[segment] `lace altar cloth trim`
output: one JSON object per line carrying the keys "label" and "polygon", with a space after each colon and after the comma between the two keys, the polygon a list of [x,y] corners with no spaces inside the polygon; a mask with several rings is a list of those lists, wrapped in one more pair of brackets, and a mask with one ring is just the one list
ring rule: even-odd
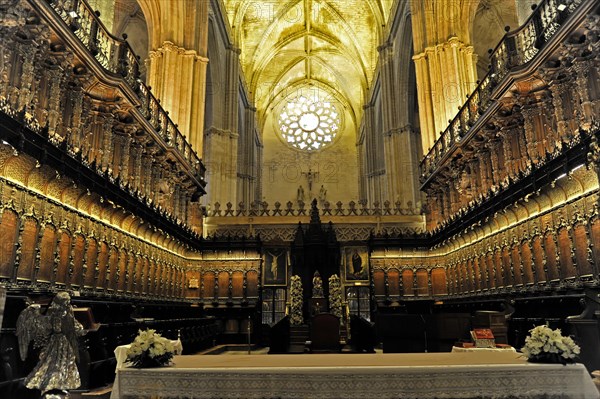
{"label": "lace altar cloth trim", "polygon": [[584,365],[521,364],[516,365],[438,366],[416,367],[341,367],[277,368],[179,369],[173,368],[151,369],[121,369],[119,379],[121,399],[147,398],[242,399],[261,399],[270,398],[293,399],[356,399],[375,398],[379,399],[482,398],[551,398],[592,399],[600,397]]}

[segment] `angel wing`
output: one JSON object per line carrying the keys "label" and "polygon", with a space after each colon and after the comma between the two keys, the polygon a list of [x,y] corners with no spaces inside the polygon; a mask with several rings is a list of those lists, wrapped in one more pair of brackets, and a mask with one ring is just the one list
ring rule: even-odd
{"label": "angel wing", "polygon": [[39,347],[44,345],[51,331],[50,324],[48,318],[40,313],[40,305],[32,304],[22,311],[17,319],[16,328],[16,334],[18,339],[20,356],[23,361],[26,360],[29,344],[33,339],[35,347]]}

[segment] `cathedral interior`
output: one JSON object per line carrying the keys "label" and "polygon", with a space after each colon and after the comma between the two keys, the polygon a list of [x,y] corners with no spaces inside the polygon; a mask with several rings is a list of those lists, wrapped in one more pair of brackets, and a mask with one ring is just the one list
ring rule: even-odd
{"label": "cathedral interior", "polygon": [[[80,369],[83,391],[107,385],[114,379],[114,347],[132,341],[139,328],[154,328],[171,338],[181,337],[185,353],[194,353],[218,345],[249,344],[287,353],[301,351],[315,313],[337,312],[349,348],[377,347],[385,352],[444,352],[478,326],[491,327],[498,342],[521,348],[530,328],[545,323],[575,337],[582,349],[581,360],[590,371],[600,369],[600,24],[599,0],[235,0],[0,0],[0,299],[0,397],[28,398],[20,383],[34,363],[18,358],[15,330],[16,317],[29,301],[45,304],[59,291],[70,291],[74,305],[91,308],[99,329],[84,336]],[[302,288],[302,323],[293,323],[292,276]],[[313,284],[318,271],[323,285]]]}

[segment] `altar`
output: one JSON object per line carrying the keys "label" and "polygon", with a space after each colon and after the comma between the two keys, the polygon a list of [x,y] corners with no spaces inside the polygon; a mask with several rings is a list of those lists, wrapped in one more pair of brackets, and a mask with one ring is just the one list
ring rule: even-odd
{"label": "altar", "polygon": [[265,399],[270,398],[293,399],[368,399],[484,398],[553,398],[594,399],[600,396],[584,365],[536,364],[528,363],[517,353],[507,351],[496,353],[422,353],[400,354],[350,354],[296,355],[176,356],[172,367],[145,369],[122,368],[118,370],[118,388],[122,399],[157,398],[230,399]]}

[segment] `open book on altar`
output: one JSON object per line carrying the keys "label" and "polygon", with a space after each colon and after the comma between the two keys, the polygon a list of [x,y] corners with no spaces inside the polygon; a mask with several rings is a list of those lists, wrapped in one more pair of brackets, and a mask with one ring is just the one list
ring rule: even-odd
{"label": "open book on altar", "polygon": [[495,339],[491,329],[480,328],[476,328],[471,331],[471,336],[475,344],[475,347],[482,348],[495,348]]}

